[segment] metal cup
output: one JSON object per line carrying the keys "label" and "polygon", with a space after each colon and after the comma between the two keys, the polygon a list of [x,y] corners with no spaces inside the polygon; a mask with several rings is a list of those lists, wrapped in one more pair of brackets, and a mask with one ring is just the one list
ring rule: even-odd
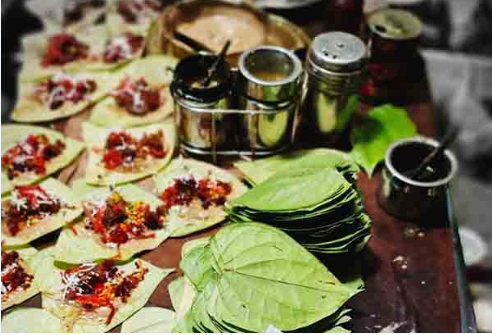
{"label": "metal cup", "polygon": [[181,60],[176,69],[171,87],[171,91],[175,104],[176,123],[178,127],[180,142],[184,149],[195,154],[206,154],[228,148],[235,132],[232,128],[232,120],[234,116],[214,113],[214,109],[227,109],[231,107],[232,76],[227,63],[221,62],[215,75],[212,79],[213,83],[209,87],[191,86],[193,81],[202,81],[215,60],[216,56],[211,55],[197,54]]}
{"label": "metal cup", "polygon": [[239,109],[251,111],[261,111],[261,113],[242,114],[239,123],[240,128],[239,132],[245,146],[258,153],[278,151],[289,146],[293,141],[295,119],[298,111],[301,87],[302,71],[302,63],[294,53],[284,48],[271,46],[261,46],[243,53],[239,59],[238,67],[240,76],[239,91]]}
{"label": "metal cup", "polygon": [[381,207],[389,214],[407,221],[416,221],[431,216],[443,208],[446,204],[446,191],[450,182],[456,174],[458,167],[457,158],[447,149],[444,154],[433,166],[432,179],[423,181],[408,178],[404,173],[415,168],[439,143],[431,139],[422,137],[416,137],[396,142],[386,151],[385,164],[382,175],[382,184],[378,198]]}

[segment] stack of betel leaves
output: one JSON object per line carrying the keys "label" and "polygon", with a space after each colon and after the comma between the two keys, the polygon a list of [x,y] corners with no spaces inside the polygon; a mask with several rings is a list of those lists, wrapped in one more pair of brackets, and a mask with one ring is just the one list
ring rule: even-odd
{"label": "stack of betel leaves", "polygon": [[311,252],[323,254],[353,254],[363,249],[370,237],[371,220],[363,211],[361,197],[353,184],[358,167],[344,154],[337,151],[325,149],[299,151],[286,157],[279,156],[248,163],[240,163],[236,165],[246,176],[248,180],[259,183],[243,195],[228,202],[227,209],[231,221],[242,222],[254,221],[266,223],[281,229],[287,233]]}
{"label": "stack of betel leaves", "polygon": [[178,321],[172,332],[258,332],[272,331],[346,332],[342,325],[350,320],[345,304],[351,297],[360,292],[363,282],[358,278],[347,283],[342,283],[314,256],[303,248],[285,233],[273,227],[263,224],[250,222],[227,225],[210,238],[193,241],[183,247],[181,266],[185,276],[168,285]]}

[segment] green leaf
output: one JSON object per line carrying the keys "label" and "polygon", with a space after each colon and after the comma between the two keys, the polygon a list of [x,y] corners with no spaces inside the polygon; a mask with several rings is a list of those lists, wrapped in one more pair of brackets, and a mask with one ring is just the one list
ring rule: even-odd
{"label": "green leaf", "polygon": [[192,283],[198,291],[202,291],[206,285],[208,281],[216,277],[217,275],[215,271],[212,267],[212,256],[210,246],[206,245],[207,246],[198,247],[193,249],[187,253],[180,263],[180,266],[183,271],[185,275]]}
{"label": "green leaf", "polygon": [[60,333],[64,332],[62,325],[60,320],[46,310],[40,308],[22,307],[16,307],[5,313],[2,312],[1,328],[3,333]]}
{"label": "green leaf", "polygon": [[175,324],[175,314],[173,311],[159,307],[144,307],[132,316],[122,324],[121,331],[123,333],[170,333]]}
{"label": "green leaf", "polygon": [[337,170],[330,168],[318,169],[320,168],[298,168],[276,174],[265,182],[260,184],[240,197],[230,202],[234,205],[246,206],[256,210],[275,211],[296,210],[302,208],[307,208],[318,205],[326,200],[331,198],[347,189],[352,187]]}
{"label": "green leaf", "polygon": [[175,311],[178,309],[180,304],[183,297],[184,292],[185,280],[183,276],[181,276],[171,281],[168,285],[168,290],[172,306]]}
{"label": "green leaf", "polygon": [[[293,157],[297,164],[290,164],[283,156],[262,160],[258,167],[273,173],[267,180],[259,184],[239,198],[228,202],[226,209],[232,222],[262,222],[281,229],[286,232],[304,247],[315,254],[340,254],[357,253],[366,245],[370,235],[370,220],[363,211],[361,199],[353,184],[358,167],[354,162],[344,159],[340,153],[310,151]],[[250,166],[245,168],[244,162],[240,167],[246,174],[255,170]]]}
{"label": "green leaf", "polygon": [[287,171],[293,168],[310,167],[336,167],[342,169],[348,168],[352,174],[358,173],[358,166],[351,161],[350,155],[344,152],[336,150],[323,148],[300,150],[291,152],[262,159],[258,159],[250,162],[246,161],[241,161],[234,164],[244,175],[247,180],[253,185],[262,183],[277,173],[283,170]]}
{"label": "green leaf", "polygon": [[[126,320],[136,312],[144,307],[151,295],[162,280],[175,270],[171,268],[159,268],[142,260],[143,267],[149,269],[144,278],[131,293],[126,302],[119,305],[109,326],[103,322],[96,322],[90,323],[84,322],[84,319],[79,317],[78,312],[74,313],[73,307],[62,303],[64,302],[56,298],[60,295],[63,288],[61,272],[74,266],[65,263],[55,262],[52,248],[48,248],[38,253],[37,257],[41,258],[35,273],[35,282],[42,294],[42,304],[43,308],[60,319],[65,332],[69,330],[74,332],[95,333],[107,332]],[[117,268],[127,274],[136,270],[137,259],[124,263],[118,263]]]}
{"label": "green leaf", "polygon": [[338,333],[336,334],[343,333],[350,333],[350,331],[341,326],[337,326],[324,332],[325,333]]}
{"label": "green leaf", "polygon": [[[160,194],[166,189],[174,184],[177,179],[189,178],[194,177],[197,181],[203,178],[213,181],[219,181],[227,183],[231,186],[231,191],[226,198],[228,200],[237,197],[247,191],[247,187],[235,176],[229,172],[207,163],[191,159],[186,159],[180,158],[173,161],[165,170],[154,177],[157,192]],[[185,206],[180,211],[176,211],[171,208],[167,217],[168,225],[173,228],[172,237],[182,237],[198,231],[204,230],[225,220],[226,216],[222,206],[212,206],[207,209],[194,210]]]}
{"label": "green leaf", "polygon": [[370,177],[378,163],[384,159],[386,151],[391,144],[401,139],[414,136],[417,134],[416,126],[410,119],[404,109],[398,108],[388,104],[374,108],[369,112],[365,121],[361,124],[353,128],[351,134],[351,140],[353,147],[351,155],[355,162],[361,166]]}
{"label": "green leaf", "polygon": [[[283,331],[294,330],[310,325],[337,313],[345,303],[356,291],[344,285],[316,258],[286,234],[277,229],[267,225],[249,222],[240,224],[232,224],[223,228],[211,238],[208,246],[215,264],[216,276],[207,281],[203,290],[198,295],[188,316],[191,328],[197,331],[243,332],[247,331],[262,332],[271,325]],[[194,251],[203,255],[207,254],[207,247],[200,247],[189,252],[190,257]]]}

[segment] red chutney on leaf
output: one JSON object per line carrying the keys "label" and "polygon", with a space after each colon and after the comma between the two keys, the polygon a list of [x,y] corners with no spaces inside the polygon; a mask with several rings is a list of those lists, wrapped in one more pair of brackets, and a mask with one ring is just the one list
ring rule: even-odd
{"label": "red chutney on leaf", "polygon": [[120,37],[115,38],[107,45],[103,55],[104,62],[109,63],[114,63],[123,60],[129,59],[135,55],[143,46],[144,39],[143,36],[136,35],[131,33],[127,33]]}
{"label": "red chutney on leaf", "polygon": [[136,139],[129,134],[123,131],[110,133],[106,141],[104,150],[103,161],[106,169],[113,170],[121,167],[125,168],[134,167],[140,162],[146,161],[148,159],[160,159],[165,157],[166,151],[164,147],[164,135],[162,131],[158,131],[157,133],[149,134],[145,133],[141,139]]}
{"label": "red chutney on leaf", "polygon": [[58,73],[52,77],[41,82],[36,88],[34,92],[39,101],[48,105],[51,110],[55,110],[63,106],[67,102],[77,103],[83,100],[87,95],[93,93],[97,87],[96,81],[89,79],[72,77],[64,73]]}
{"label": "red chutney on leaf", "polygon": [[152,89],[145,80],[143,77],[136,81],[132,81],[129,77],[125,77],[121,82],[116,90],[112,94],[118,106],[124,109],[129,113],[138,116],[142,116],[158,109],[162,103],[158,89]]}
{"label": "red chutney on leaf", "polygon": [[214,182],[206,178],[197,181],[194,177],[189,177],[190,178],[175,179],[173,185],[167,188],[161,193],[160,198],[164,201],[164,205],[167,210],[173,206],[188,205],[194,200],[199,199],[203,208],[207,209],[211,206],[218,206],[224,204],[227,196],[232,192],[231,184],[220,181],[216,181]]}
{"label": "red chutney on leaf", "polygon": [[33,225],[46,216],[58,213],[61,208],[61,203],[58,199],[51,196],[43,189],[37,185],[27,185],[25,186],[16,186],[12,192],[11,198],[7,207],[2,210],[2,224],[5,224],[9,232],[12,236],[16,236],[24,227]]}
{"label": "red chutney on leaf", "polygon": [[154,211],[150,209],[149,205],[142,202],[126,202],[120,194],[115,190],[106,200],[104,205],[98,207],[93,204],[88,203],[84,204],[84,210],[87,217],[86,228],[92,230],[100,236],[103,243],[120,245],[132,240],[144,239],[156,237],[153,231],[164,227],[162,208],[160,207]]}
{"label": "red chutney on leaf", "polygon": [[127,303],[130,296],[133,291],[145,277],[148,269],[144,267],[141,261],[136,261],[136,269],[133,273],[126,275],[116,267],[112,261],[107,260],[99,264],[85,264],[63,271],[61,275],[64,288],[64,294],[63,298],[66,302],[81,308],[86,312],[96,312],[100,308],[109,308],[110,312],[106,320],[106,325],[110,324],[118,308],[117,302]]}
{"label": "red chutney on leaf", "polygon": [[20,289],[25,290],[29,288],[33,280],[33,276],[27,273],[21,262],[20,256],[17,251],[3,252],[2,250],[1,257],[1,291],[2,303],[7,300],[9,295],[14,292]]}
{"label": "red chutney on leaf", "polygon": [[78,60],[87,58],[89,55],[89,46],[86,44],[80,41],[73,35],[64,33],[60,33],[52,36],[49,38],[47,47],[42,57],[41,66],[46,67],[56,65],[63,65]]}
{"label": "red chutney on leaf", "polygon": [[55,143],[51,143],[46,135],[42,134],[38,135],[29,135],[26,139],[19,142],[16,145],[9,149],[2,155],[1,160],[2,169],[6,170],[8,178],[11,180],[24,173],[28,173],[32,172],[36,174],[44,174],[46,171],[46,162],[47,162],[61,154],[65,148],[65,143],[59,139]]}

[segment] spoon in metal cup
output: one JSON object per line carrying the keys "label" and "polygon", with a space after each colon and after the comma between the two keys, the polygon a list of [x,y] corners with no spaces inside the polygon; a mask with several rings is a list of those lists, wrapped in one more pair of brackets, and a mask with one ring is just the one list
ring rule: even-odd
{"label": "spoon in metal cup", "polygon": [[226,54],[231,44],[231,40],[227,40],[219,54],[218,54],[216,59],[208,71],[208,75],[207,76],[201,84],[201,86],[207,88],[210,84],[211,80],[218,68],[218,65],[223,61]]}
{"label": "spoon in metal cup", "polygon": [[459,127],[453,127],[445,136],[439,145],[432,150],[416,168],[409,170],[403,174],[412,179],[419,180],[424,179],[424,177],[427,177],[430,172],[428,168],[437,158],[441,157],[444,152],[449,145],[455,140],[459,132]]}

